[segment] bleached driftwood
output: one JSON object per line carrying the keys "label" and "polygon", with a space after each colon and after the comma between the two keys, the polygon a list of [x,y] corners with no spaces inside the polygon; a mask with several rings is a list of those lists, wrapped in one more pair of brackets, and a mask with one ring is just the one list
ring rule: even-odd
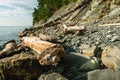
{"label": "bleached driftwood", "polygon": [[120,23],[112,23],[114,24],[110,23],[112,24],[102,24],[97,26],[102,26],[100,27],[105,26],[120,26]]}
{"label": "bleached driftwood", "polygon": [[83,26],[71,26],[67,27],[67,25],[63,24],[64,30],[65,32],[78,31],[84,30],[86,28]]}
{"label": "bleached driftwood", "polygon": [[17,46],[15,40],[12,40],[8,41],[5,45],[4,49],[0,52],[0,58],[1,58],[11,55],[9,54],[13,54],[12,53],[16,48]]}
{"label": "bleached driftwood", "polygon": [[41,65],[56,65],[64,56],[64,50],[62,46],[58,44],[54,44],[49,42],[40,40],[40,38],[36,37],[23,37],[22,39],[24,46],[26,46],[32,49],[38,53],[38,57],[37,57]]}
{"label": "bleached driftwood", "polygon": [[52,41],[54,39],[50,36],[48,36],[44,34],[40,33],[39,36],[40,39],[44,41]]}

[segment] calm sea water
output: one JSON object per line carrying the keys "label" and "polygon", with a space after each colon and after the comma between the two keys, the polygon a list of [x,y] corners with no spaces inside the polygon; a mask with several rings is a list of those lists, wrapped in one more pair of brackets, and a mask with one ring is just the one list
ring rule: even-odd
{"label": "calm sea water", "polygon": [[17,41],[18,42],[19,41],[19,37],[17,35],[18,32],[22,31],[26,28],[29,28],[31,26],[0,26],[0,45],[2,45],[9,40],[12,40],[13,39]]}

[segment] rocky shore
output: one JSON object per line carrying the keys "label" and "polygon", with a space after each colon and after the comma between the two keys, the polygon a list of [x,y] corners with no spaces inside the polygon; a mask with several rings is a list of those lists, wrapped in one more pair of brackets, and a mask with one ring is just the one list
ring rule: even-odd
{"label": "rocky shore", "polygon": [[[28,80],[120,80],[120,68],[119,70],[120,64],[120,11],[120,1],[118,0],[109,0],[103,1],[105,0],[78,0],[75,4],[75,2],[62,7],[62,8],[54,13],[54,15],[49,18],[45,23],[41,24],[40,25],[41,22],[35,24],[34,26],[39,26],[37,27],[31,27],[30,29],[26,29],[22,32],[19,35],[21,39],[24,37],[30,37],[32,38],[33,36],[37,37],[41,38],[41,40],[49,42],[55,44],[60,44],[64,49],[65,57],[60,60],[56,66],[50,65],[42,65],[40,64],[38,59],[37,58],[37,52],[29,47],[24,46],[20,47],[18,43],[15,49],[11,48],[14,51],[7,53],[11,55],[5,55],[1,57],[0,62],[0,78],[3,80],[19,80],[23,79]],[[84,26],[85,28],[81,30],[73,30],[69,32],[65,31],[65,27],[63,26],[64,24],[68,27],[72,26],[73,27],[79,26],[78,27]],[[42,35],[42,37],[40,37],[40,33],[50,37],[49,39],[45,37],[47,39],[44,39]],[[2,52],[5,47],[6,46],[2,46],[1,51]],[[59,16],[63,16],[62,17],[58,19]],[[67,12],[67,15],[63,15],[66,14]]]}

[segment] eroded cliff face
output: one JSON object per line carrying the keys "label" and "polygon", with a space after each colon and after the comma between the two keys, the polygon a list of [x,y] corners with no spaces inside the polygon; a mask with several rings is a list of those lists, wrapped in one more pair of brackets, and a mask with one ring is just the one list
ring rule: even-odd
{"label": "eroded cliff face", "polygon": [[[79,0],[76,2],[69,3],[69,4],[64,6],[55,12],[51,17],[47,19],[47,21],[42,20],[37,23],[36,22],[34,26],[36,27],[40,25],[44,22],[48,22],[53,20],[58,17],[59,17],[63,18],[59,21],[66,23],[64,22],[68,22],[72,21],[72,22],[80,24],[85,23],[92,22],[96,22],[100,21],[100,20],[108,17],[112,17],[116,16],[120,14],[120,10],[119,6],[120,2],[119,0]],[[69,14],[63,17],[62,16],[66,14],[67,12]],[[79,7],[75,10],[74,10],[77,5]],[[69,13],[68,12],[72,11],[73,12]],[[78,5],[82,4],[81,5],[81,6]]]}

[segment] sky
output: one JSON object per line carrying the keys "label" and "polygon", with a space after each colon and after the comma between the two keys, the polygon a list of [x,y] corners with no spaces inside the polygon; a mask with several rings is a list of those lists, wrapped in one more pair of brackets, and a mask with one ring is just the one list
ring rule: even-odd
{"label": "sky", "polygon": [[32,25],[32,13],[35,7],[37,7],[37,0],[0,0],[0,26],[25,26]]}

